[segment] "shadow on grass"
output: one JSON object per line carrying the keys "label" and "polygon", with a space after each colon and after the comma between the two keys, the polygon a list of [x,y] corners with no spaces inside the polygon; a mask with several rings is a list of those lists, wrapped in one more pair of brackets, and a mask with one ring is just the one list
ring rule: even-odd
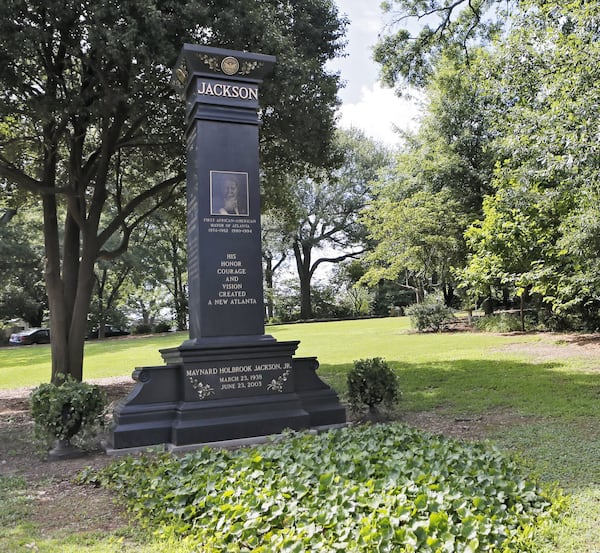
{"label": "shadow on grass", "polygon": [[[597,417],[580,417],[575,421],[568,421],[548,417],[505,428],[500,432],[491,433],[489,437],[504,449],[517,452],[522,459],[531,466],[544,482],[559,482],[561,487],[570,493],[583,490],[595,489],[600,491],[600,431]],[[597,509],[600,515],[600,502]]]}
{"label": "shadow on grass", "polygon": [[[478,360],[462,359],[449,361],[421,363],[387,361],[397,373],[402,393],[402,410],[419,411],[442,408],[449,413],[480,413],[501,408],[512,409],[524,415],[560,417],[597,416],[600,403],[600,377],[593,374],[566,370],[564,365],[557,362],[541,364],[510,360]],[[347,393],[346,376],[353,364],[324,365],[319,368],[319,375],[344,397]]]}
{"label": "shadow on grass", "polygon": [[[510,360],[460,360],[424,363],[412,363],[388,361],[398,374],[402,396],[398,412],[406,414],[430,414],[440,420],[455,421],[460,419],[489,421],[494,419],[490,414],[502,414],[502,424],[485,426],[485,436],[495,441],[504,449],[516,452],[528,461],[543,480],[551,482],[558,481],[562,487],[571,490],[583,490],[600,485],[600,375],[570,370],[558,361],[541,364]],[[352,364],[334,365],[323,364],[319,369],[320,377],[337,390],[343,399],[347,398],[346,375]]]}

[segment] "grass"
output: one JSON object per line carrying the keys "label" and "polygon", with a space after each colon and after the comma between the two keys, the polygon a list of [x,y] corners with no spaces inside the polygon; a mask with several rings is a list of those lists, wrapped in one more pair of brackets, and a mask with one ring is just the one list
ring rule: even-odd
{"label": "grass", "polygon": [[[483,334],[458,333],[421,335],[409,333],[409,323],[407,318],[388,318],[363,321],[346,321],[268,326],[266,332],[281,341],[300,340],[297,356],[317,356],[322,366],[321,374],[330,379],[336,389],[345,386],[345,373],[355,359],[379,356],[398,363],[416,361],[429,363],[447,361],[460,358],[476,361],[490,358],[489,350],[517,342],[536,342],[536,336],[516,337],[512,336],[502,337]],[[163,365],[159,350],[177,346],[187,339],[187,334],[182,332],[148,337],[130,337],[87,342],[85,348],[84,379],[94,379],[115,376],[129,376],[136,366]],[[33,386],[49,380],[51,370],[50,345],[0,348],[0,389]]]}
{"label": "grass", "polygon": [[[130,375],[135,367],[163,364],[159,351],[161,349],[177,346],[187,338],[186,333],[175,333],[171,334],[143,337],[119,338],[85,342],[84,377],[90,379]],[[25,346],[0,348],[0,389],[34,386],[49,380],[51,372],[51,358],[50,345]]]}
{"label": "grass", "polygon": [[0,504],[2,504],[2,509],[4,513],[2,518],[4,525],[12,525],[17,524],[29,515],[29,503],[25,493],[22,491],[26,489],[27,482],[21,477],[15,477],[8,476],[4,477],[0,477]]}
{"label": "grass", "polygon": [[[546,482],[556,482],[571,495],[571,513],[549,531],[547,552],[574,553],[600,551],[600,530],[597,523],[600,518],[600,375],[597,370],[600,356],[591,359],[570,349],[562,351],[560,339],[531,334],[496,335],[479,333],[415,334],[408,331],[408,320],[403,317],[362,321],[345,321],[268,327],[265,331],[280,340],[300,340],[298,356],[317,356],[321,365],[318,373],[344,397],[346,392],[346,374],[355,359],[383,356],[397,372],[402,392],[401,413],[432,413],[448,421],[471,418],[485,419],[492,413],[507,415],[503,424],[491,422],[485,433],[505,450],[518,454],[528,466]],[[86,379],[129,375],[136,366],[163,364],[158,349],[178,346],[188,337],[184,333],[150,337],[119,339],[87,343],[84,373]],[[50,351],[48,346],[0,348],[0,388],[34,386],[50,378]],[[40,551],[136,551],[160,551],[159,546],[142,538],[143,534],[128,536],[106,536],[92,539],[93,545],[70,545],[66,541],[45,550],[39,542]],[[10,507],[5,508],[0,497],[0,549],[8,533],[15,530]],[[539,350],[547,342],[554,346],[557,356],[540,355]],[[113,544],[120,539],[118,550]],[[176,551],[174,546],[165,550]]]}

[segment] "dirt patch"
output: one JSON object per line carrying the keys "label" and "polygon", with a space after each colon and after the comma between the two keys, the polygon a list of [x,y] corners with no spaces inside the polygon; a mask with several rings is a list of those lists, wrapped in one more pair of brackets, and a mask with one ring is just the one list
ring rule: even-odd
{"label": "dirt patch", "polygon": [[[123,507],[119,505],[113,494],[103,489],[73,484],[71,479],[73,475],[68,467],[69,474],[62,477],[56,477],[39,484],[35,492],[35,501],[31,521],[41,528],[44,535],[49,535],[59,532],[70,534],[89,531],[112,532],[129,524],[129,519]],[[81,467],[70,467],[75,473],[79,471]],[[60,514],[65,513],[66,517]]]}
{"label": "dirt patch", "polygon": [[519,353],[525,354],[536,361],[544,362],[554,359],[579,358],[591,361],[590,365],[593,370],[600,370],[600,335],[594,334],[584,334],[578,335],[554,333],[536,333],[537,342],[530,342],[514,343],[498,349],[496,351]]}
{"label": "dirt patch", "polygon": [[[31,519],[40,529],[43,535],[92,531],[112,531],[127,526],[130,522],[125,510],[115,502],[115,497],[105,490],[74,484],[73,479],[84,467],[100,468],[112,460],[99,449],[79,459],[56,461],[47,461],[42,458],[42,452],[37,450],[32,441],[33,423],[29,413],[29,396],[31,389],[0,390],[0,476],[20,476],[28,482],[30,495],[33,499]],[[107,394],[110,402],[128,394],[134,385],[129,378],[98,381]]]}
{"label": "dirt patch", "polygon": [[486,439],[493,433],[519,425],[529,424],[534,421],[535,417],[519,415],[513,412],[500,410],[479,415],[452,416],[441,412],[431,411],[405,414],[400,419],[407,424],[431,433],[468,441],[480,441]]}

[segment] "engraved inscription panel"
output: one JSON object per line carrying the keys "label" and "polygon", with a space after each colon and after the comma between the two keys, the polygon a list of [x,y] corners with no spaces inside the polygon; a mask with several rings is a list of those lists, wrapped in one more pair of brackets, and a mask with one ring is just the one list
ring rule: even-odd
{"label": "engraved inscription panel", "polygon": [[291,358],[276,358],[276,359],[228,362],[201,363],[194,367],[185,367],[185,391],[186,401],[210,400],[215,399],[266,394],[281,394],[293,391],[293,386],[291,378]]}

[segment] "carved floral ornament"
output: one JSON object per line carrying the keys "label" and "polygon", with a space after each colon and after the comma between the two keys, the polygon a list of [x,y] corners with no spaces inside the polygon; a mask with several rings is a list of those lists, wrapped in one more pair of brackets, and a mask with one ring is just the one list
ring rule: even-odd
{"label": "carved floral ornament", "polygon": [[[240,62],[236,57],[232,56],[218,57],[220,56],[212,56],[202,53],[196,53],[197,58],[212,71],[230,76],[237,75],[249,75],[254,71],[264,66],[264,63],[254,60],[243,60]],[[182,91],[188,79],[190,72],[185,59],[183,59],[174,71],[174,77],[171,82],[177,90]]]}
{"label": "carved floral ornament", "polygon": [[268,390],[271,390],[282,393],[284,389],[284,383],[286,382],[290,372],[289,370],[285,370],[278,378],[272,380],[267,387]]}
{"label": "carved floral ornament", "polygon": [[210,384],[205,383],[200,380],[196,378],[190,377],[189,379],[192,386],[197,393],[200,400],[206,399],[214,394],[215,392],[213,388]]}
{"label": "carved floral ornament", "polygon": [[198,53],[197,56],[210,70],[217,72],[222,72],[229,76],[237,74],[244,75],[248,75],[257,69],[263,66],[264,64],[255,60],[251,61],[246,60],[241,62],[236,58],[232,56],[227,56],[222,58],[214,56],[210,56],[206,54]]}

